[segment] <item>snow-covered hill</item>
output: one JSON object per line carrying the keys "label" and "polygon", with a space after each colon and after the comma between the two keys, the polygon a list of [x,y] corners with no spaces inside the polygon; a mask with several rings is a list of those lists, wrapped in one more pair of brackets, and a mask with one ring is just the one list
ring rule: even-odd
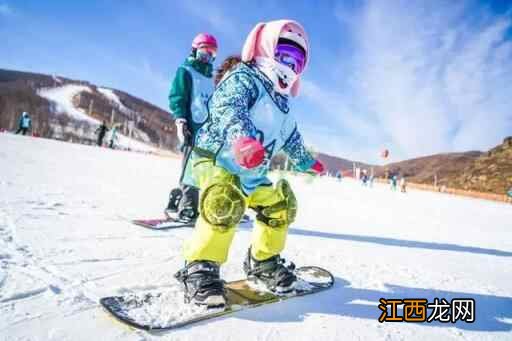
{"label": "snow-covered hill", "polygon": [[[89,86],[70,84],[67,85],[49,88],[44,88],[38,91],[38,95],[49,100],[55,104],[55,110],[59,113],[67,115],[75,120],[90,122],[97,129],[102,122],[90,116],[82,109],[76,107],[73,103],[73,98],[82,92],[92,92]],[[116,144],[117,148],[148,152],[154,151],[156,149],[149,145],[123,135],[118,130]],[[116,104],[122,112],[126,112],[130,111],[122,103],[117,96],[111,89],[99,88],[98,91],[110,101]],[[145,142],[149,142],[149,138],[146,134],[142,134]],[[94,135],[94,131],[90,131],[90,138],[95,139]],[[111,137],[107,136],[106,141]]]}
{"label": "snow-covered hill", "polygon": [[76,108],[73,104],[73,97],[77,95],[81,92],[91,92],[91,89],[87,86],[81,85],[69,84],[67,85],[42,89],[38,91],[38,95],[51,101],[56,105],[56,111],[67,115],[76,120],[80,120],[87,121],[98,126],[101,122],[87,115],[83,110]]}
{"label": "snow-covered hill", "polygon": [[76,80],[54,75],[49,75],[0,69],[0,86],[1,90],[0,113],[0,129],[16,132],[21,111],[25,111],[30,114],[32,121],[32,133],[38,136],[88,144],[96,144],[97,136],[95,132],[101,121],[106,121],[109,126],[120,126],[119,132],[126,137],[130,137],[130,141],[119,141],[119,148],[125,148],[136,149],[142,151],[151,151],[156,148],[172,151],[177,150],[178,142],[172,117],[168,112],[145,101],[120,90],[97,86],[84,80]]}
{"label": "snow-covered hill", "polygon": [[126,113],[130,112],[130,111],[121,101],[117,95],[116,95],[112,89],[104,88],[97,88],[100,93],[102,94],[112,102],[116,104],[121,111]]}
{"label": "snow-covered hill", "polygon": [[[182,266],[181,245],[192,229],[153,231],[130,225],[129,219],[160,216],[170,189],[176,184],[179,174],[179,160],[0,133],[0,317],[0,340],[357,340],[459,340],[512,340],[512,206],[504,204],[416,191],[405,194],[390,191],[384,184],[369,188],[347,179],[340,183],[326,177],[311,182],[302,177],[290,177],[300,204],[298,219],[291,229],[284,256],[299,265],[316,264],[331,270],[337,279],[333,289],[316,295],[258,308],[156,336],[127,328],[108,317],[99,307],[98,298],[107,295],[174,285],[173,273]],[[435,298],[475,298],[477,320],[473,323],[458,322],[454,324],[378,323],[380,311],[377,307],[379,298],[426,298],[431,302]],[[221,269],[225,279],[242,277],[242,262],[250,237],[251,229],[239,228],[228,261]]]}

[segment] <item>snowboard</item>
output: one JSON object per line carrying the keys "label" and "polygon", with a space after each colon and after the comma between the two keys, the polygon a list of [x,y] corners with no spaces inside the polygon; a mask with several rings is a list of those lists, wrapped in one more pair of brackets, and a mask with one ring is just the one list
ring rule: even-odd
{"label": "snowboard", "polygon": [[136,225],[155,230],[164,230],[177,228],[188,227],[194,227],[195,222],[189,222],[181,221],[176,219],[168,218],[162,218],[160,219],[140,219],[132,220],[132,223]]}
{"label": "snowboard", "polygon": [[[177,228],[188,227],[194,227],[195,222],[190,222],[182,221],[178,219],[168,216],[167,218],[153,219],[140,219],[132,220],[132,223],[136,225],[155,230],[164,230]],[[239,224],[251,223],[251,218],[245,214]]]}
{"label": "snowboard", "polygon": [[226,283],[227,306],[216,308],[210,308],[184,303],[183,290],[178,284],[163,290],[133,293],[117,296],[105,297],[100,300],[102,307],[117,320],[127,325],[135,328],[153,332],[165,331],[182,327],[194,323],[232,314],[244,310],[264,305],[272,304],[297,297],[313,294],[331,288],[334,283],[334,277],[330,272],[322,268],[314,266],[306,266],[295,269],[295,273],[298,278],[294,292],[281,295],[277,295],[267,290],[263,284],[257,282],[253,279],[242,279]]}

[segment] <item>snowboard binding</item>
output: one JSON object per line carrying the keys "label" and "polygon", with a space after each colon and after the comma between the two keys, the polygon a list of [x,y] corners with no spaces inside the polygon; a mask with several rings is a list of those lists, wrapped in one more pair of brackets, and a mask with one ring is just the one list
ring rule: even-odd
{"label": "snowboard binding", "polygon": [[209,261],[195,261],[188,264],[173,276],[184,285],[184,299],[185,303],[193,303],[197,305],[210,307],[221,307],[225,306],[227,300],[224,286],[225,282],[220,279],[220,268],[217,263]]}
{"label": "snowboard binding", "polygon": [[286,294],[291,292],[295,289],[295,285],[297,278],[294,273],[295,265],[293,262],[285,266],[286,260],[280,257],[280,255],[276,255],[265,260],[259,261],[253,258],[251,254],[251,248],[249,248],[243,267],[249,279],[255,279],[261,282],[272,292],[276,294]]}

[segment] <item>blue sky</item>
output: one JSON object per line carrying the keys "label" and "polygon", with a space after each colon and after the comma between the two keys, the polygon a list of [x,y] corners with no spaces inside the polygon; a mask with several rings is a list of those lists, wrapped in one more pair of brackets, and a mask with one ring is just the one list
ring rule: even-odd
{"label": "blue sky", "polygon": [[512,134],[512,1],[495,1],[399,1],[257,1],[226,1],[102,0],[76,1],[0,0],[0,68],[49,73],[90,81],[96,84],[120,89],[147,100],[163,108],[167,108],[167,94],[170,80],[176,68],[188,54],[192,37],[201,30],[213,33],[221,44],[217,63],[229,54],[239,53],[247,34],[257,22],[288,18],[301,22],[311,37],[311,61],[304,75],[302,93],[292,104],[305,139],[313,148],[346,158],[382,164],[378,154],[385,147],[392,151],[389,162],[436,153],[472,150],[486,150],[500,143],[505,136]]}

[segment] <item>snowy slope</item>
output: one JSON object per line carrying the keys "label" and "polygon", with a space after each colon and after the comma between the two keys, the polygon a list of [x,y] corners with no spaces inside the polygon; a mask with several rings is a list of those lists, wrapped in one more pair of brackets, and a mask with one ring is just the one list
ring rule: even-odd
{"label": "snowy slope", "polygon": [[[88,115],[83,109],[75,107],[73,104],[73,97],[82,92],[91,92],[91,89],[87,86],[69,84],[63,86],[51,88],[46,88],[38,90],[38,95],[47,99],[55,103],[57,112],[66,114],[75,119],[89,122],[98,127],[101,123],[100,121]],[[123,148],[128,148],[134,150],[146,152],[154,151],[156,149],[149,145],[123,135],[122,135],[118,129],[116,146]],[[128,110],[121,102],[115,93],[111,89],[98,88],[99,91],[111,101],[112,101],[119,105],[121,110],[128,111]],[[141,136],[147,141],[149,141],[149,137],[145,134]]]}
{"label": "snowy slope", "polygon": [[72,102],[73,97],[82,92],[91,92],[91,89],[87,86],[70,84],[59,87],[45,88],[38,90],[38,95],[57,104],[56,110],[59,112],[65,113],[75,119],[80,120],[87,121],[98,126],[101,122],[91,117],[84,112],[84,110],[75,107]]}
{"label": "snowy slope", "polygon": [[130,112],[130,110],[126,107],[124,105],[119,98],[114,92],[112,89],[110,89],[98,87],[98,91],[104,95],[109,101],[113,102],[118,106],[121,111],[126,112]]}
{"label": "snowy slope", "polygon": [[[132,150],[144,152],[151,152],[157,150],[149,145],[121,134],[119,130],[118,131],[116,137],[117,141],[115,145],[119,148],[119,147],[126,148]],[[110,134],[107,134],[107,138],[110,138]]]}
{"label": "snowy slope", "polygon": [[[123,104],[118,96],[114,92],[112,89],[102,88],[97,88],[97,90],[111,102],[115,104],[121,111],[125,113],[130,114],[132,111]],[[138,140],[131,139],[121,136],[119,142],[124,146],[132,146],[131,149],[135,149],[143,151],[151,151],[155,148],[150,148],[146,145],[137,141]],[[143,131],[134,127],[133,131],[133,135],[139,139],[147,143],[151,143],[150,137]]]}
{"label": "snowy slope", "polygon": [[[383,184],[367,189],[349,180],[339,183],[329,179],[319,179],[310,184],[302,177],[290,178],[300,203],[298,219],[291,229],[284,256],[299,264],[318,264],[332,271],[337,281],[333,289],[320,294],[247,311],[156,336],[127,328],[108,317],[98,306],[98,299],[105,295],[174,285],[172,274],[182,265],[181,246],[192,230],[153,231],[130,225],[129,219],[137,217],[159,217],[166,202],[169,189],[176,184],[179,174],[179,160],[4,134],[0,134],[0,317],[0,340],[351,340],[408,339],[431,340],[512,340],[512,240],[511,236],[512,206],[503,204],[417,191],[404,194],[392,192]],[[476,299],[476,322],[449,324],[378,323],[380,312],[375,304],[382,298],[440,298],[471,297]],[[221,269],[227,280],[242,276],[242,260],[250,239],[250,229],[240,228],[233,243],[229,260]]]}

